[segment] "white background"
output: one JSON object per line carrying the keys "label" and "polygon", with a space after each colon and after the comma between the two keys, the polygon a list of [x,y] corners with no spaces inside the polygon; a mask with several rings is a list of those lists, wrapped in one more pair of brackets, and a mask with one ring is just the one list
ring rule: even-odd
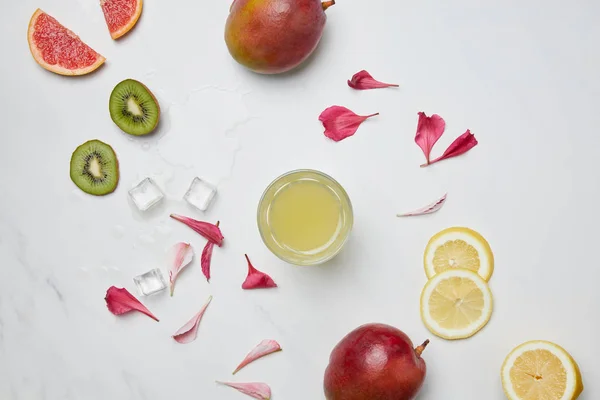
{"label": "white background", "polygon": [[[0,399],[64,399],[244,399],[243,395],[215,384],[214,380],[263,381],[271,384],[274,400],[323,399],[322,379],[331,349],[348,332],[366,322],[385,322],[401,328],[416,342],[433,339],[424,355],[429,371],[419,400],[503,400],[499,369],[508,351],[525,340],[544,339],[563,345],[580,364],[586,388],[580,400],[600,399],[598,211],[600,130],[600,57],[598,47],[600,6],[595,1],[432,1],[418,2],[341,0],[329,10],[326,32],[315,56],[299,70],[283,76],[260,76],[243,70],[228,54],[222,35],[229,7],[228,1],[147,1],[138,27],[117,43],[110,38],[97,0],[4,1],[0,15],[0,112],[2,119],[0,155]],[[348,190],[355,209],[355,230],[343,253],[326,266],[307,268],[287,266],[266,250],[256,229],[255,212],[262,191],[277,175],[296,168],[316,168],[332,175]],[[421,255],[430,236],[453,224],[475,228],[489,240],[496,258],[496,269],[490,283],[496,305],[489,325],[472,339],[452,343],[432,336],[420,322],[419,298],[425,279]],[[214,252],[211,284],[202,277],[198,258],[180,277],[173,299],[166,294],[142,300],[161,320],[157,323],[138,313],[117,318],[107,311],[103,298],[109,285],[123,286],[135,293],[132,277],[158,266],[166,273],[165,249],[178,241],[190,241],[199,255],[205,241],[187,227],[167,218],[172,211],[212,222],[220,220],[227,244]],[[108,59],[95,74],[80,78],[61,77],[45,71],[32,60],[26,41],[27,24],[37,6],[50,13]],[[108,115],[108,98],[113,87],[124,78],[140,79],[157,95],[164,113],[159,131],[150,138],[132,138],[118,130]],[[100,199],[80,192],[69,179],[69,158],[78,145],[94,137],[113,145],[120,159],[121,179],[117,192]],[[469,127],[480,143],[466,155],[422,170],[423,154],[414,142],[418,111],[440,114],[447,122],[446,132],[432,153],[436,156]],[[346,106],[360,114],[382,113],[363,124],[355,136],[337,144],[326,139],[317,117],[323,109],[334,104]],[[140,215],[128,200],[127,190],[147,175],[154,177],[168,195],[168,201],[149,215]],[[220,186],[214,207],[204,215],[191,209],[180,199],[196,174]],[[232,378],[231,371],[253,346],[265,338],[278,339],[285,351],[254,363]],[[200,325],[197,341],[179,346],[170,336],[196,312],[211,293],[215,297]],[[240,287],[246,275],[245,253],[280,285],[276,290],[243,291]],[[346,79],[363,68],[381,80],[399,83],[402,88],[360,92],[347,88]],[[395,219],[395,213],[418,208],[448,191],[448,202],[438,214],[410,219]]]}

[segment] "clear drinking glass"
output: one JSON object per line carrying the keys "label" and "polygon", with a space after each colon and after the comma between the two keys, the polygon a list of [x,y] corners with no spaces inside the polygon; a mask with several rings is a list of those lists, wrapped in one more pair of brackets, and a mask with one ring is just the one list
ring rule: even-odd
{"label": "clear drinking glass", "polygon": [[353,211],[350,199],[341,185],[331,177],[319,171],[304,169],[289,172],[276,178],[267,188],[263,194],[258,206],[257,221],[261,238],[270,251],[282,260],[295,265],[314,265],[324,263],[337,255],[346,243],[353,226]]}

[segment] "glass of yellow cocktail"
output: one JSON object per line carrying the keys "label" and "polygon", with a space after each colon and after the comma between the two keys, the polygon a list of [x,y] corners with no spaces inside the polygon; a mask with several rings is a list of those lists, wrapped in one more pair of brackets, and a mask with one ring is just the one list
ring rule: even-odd
{"label": "glass of yellow cocktail", "polygon": [[331,177],[319,171],[305,169],[292,171],[278,177],[266,189],[259,203],[257,216],[259,229],[263,242],[275,255],[284,261],[297,265],[316,265],[329,260],[339,253],[349,236],[353,223],[353,211],[349,197],[340,184]]}

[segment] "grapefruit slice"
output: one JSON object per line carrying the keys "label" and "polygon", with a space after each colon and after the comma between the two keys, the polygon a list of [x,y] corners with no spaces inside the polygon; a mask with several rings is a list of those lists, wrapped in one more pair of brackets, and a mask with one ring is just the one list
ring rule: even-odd
{"label": "grapefruit slice", "polygon": [[87,45],[74,33],[62,25],[54,18],[37,8],[31,19],[28,30],[28,41],[31,53],[36,62],[44,68],[57,74],[70,76],[87,74],[95,70],[105,62],[105,58]]}
{"label": "grapefruit slice", "polygon": [[142,12],[143,0],[100,0],[100,4],[102,8],[108,28],[112,38],[116,40],[131,30],[137,22]]}

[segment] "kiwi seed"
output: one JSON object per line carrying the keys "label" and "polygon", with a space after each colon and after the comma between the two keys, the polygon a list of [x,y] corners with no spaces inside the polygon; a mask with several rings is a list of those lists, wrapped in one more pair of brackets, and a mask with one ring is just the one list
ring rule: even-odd
{"label": "kiwi seed", "polygon": [[131,79],[126,79],[115,86],[111,94],[109,102],[109,109],[111,117],[115,124],[124,132],[133,135],[139,136],[149,134],[155,129],[158,124],[160,115],[160,108],[157,100],[148,88],[138,81]]}
{"label": "kiwi seed", "polygon": [[85,192],[92,195],[101,196],[111,193],[116,189],[119,179],[119,168],[117,156],[111,146],[99,140],[90,140],[79,146],[72,154],[70,165],[70,176],[75,185]]}

